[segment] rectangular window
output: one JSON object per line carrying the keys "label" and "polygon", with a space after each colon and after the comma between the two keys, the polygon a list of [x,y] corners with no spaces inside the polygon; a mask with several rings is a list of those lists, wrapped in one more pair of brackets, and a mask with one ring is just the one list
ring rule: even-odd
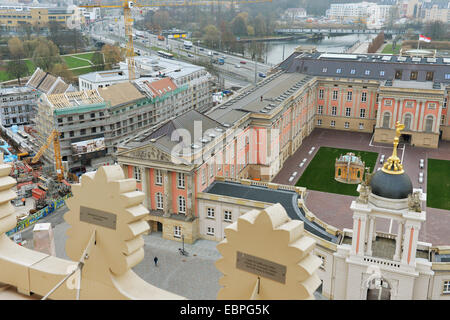
{"label": "rectangular window", "polygon": [[385,71],[380,71],[380,76],[383,77],[384,77],[385,73]]}
{"label": "rectangular window", "polygon": [[317,125],[320,125],[318,126],[322,125],[322,119],[318,119],[317,121]]}
{"label": "rectangular window", "polygon": [[396,70],[395,75],[395,79],[399,79],[400,81],[402,78],[402,71],[400,70]]}
{"label": "rectangular window", "polygon": [[332,108],[332,115],[337,115],[337,108],[338,107],[334,106]]}
{"label": "rectangular window", "polygon": [[215,212],[214,208],[207,208],[207,218],[214,218],[215,214]]}
{"label": "rectangular window", "polygon": [[443,109],[447,108],[447,104],[448,98],[444,98],[443,107]]}
{"label": "rectangular window", "polygon": [[210,235],[214,236],[214,228],[212,227],[207,227],[207,234]]}
{"label": "rectangular window", "polygon": [[427,72],[426,75],[426,81],[433,81],[434,77],[434,72]]}
{"label": "rectangular window", "polygon": [[156,202],[156,208],[162,210],[163,210],[163,197],[162,193],[159,192],[155,194]]}
{"label": "rectangular window", "polygon": [[450,280],[446,281],[444,281],[443,289],[443,293],[446,294],[450,294]]}
{"label": "rectangular window", "polygon": [[160,185],[162,185],[162,174],[161,170],[155,170],[155,184]]}
{"label": "rectangular window", "polygon": [[326,67],[322,69],[322,72],[325,73],[327,72],[327,68]]}
{"label": "rectangular window", "polygon": [[321,255],[317,255],[318,258],[321,259],[321,263],[322,262],[319,268],[323,270],[325,270],[325,257]]}
{"label": "rectangular window", "polygon": [[332,96],[332,100],[337,100],[338,98],[338,91],[336,90],[334,90]]}
{"label": "rectangular window", "polygon": [[202,184],[205,184],[206,180],[206,168],[203,168],[202,171],[202,179],[201,177]]}
{"label": "rectangular window", "polygon": [[391,106],[392,104],[392,100],[385,100],[384,103],[385,106]]}
{"label": "rectangular window", "polygon": [[79,115],[79,120],[83,120],[84,119],[84,115]]}
{"label": "rectangular window", "polygon": [[446,74],[445,73],[445,78],[446,80],[450,80],[450,73]]}
{"label": "rectangular window", "polygon": [[359,123],[359,129],[362,130],[364,129],[364,124],[363,123]]}
{"label": "rectangular window", "polygon": [[134,173],[134,177],[138,182],[141,181],[141,172],[139,167],[133,167]]}
{"label": "rectangular window", "polygon": [[356,71],[355,69],[351,69],[350,73],[353,75],[357,72]]}
{"label": "rectangular window", "polygon": [[323,106],[318,106],[318,114],[321,114],[319,115],[323,114]]}
{"label": "rectangular window", "polygon": [[174,226],[174,237],[177,238],[181,238],[181,227],[179,226]]}
{"label": "rectangular window", "polygon": [[330,124],[331,127],[335,127],[335,122],[333,119]]}
{"label": "rectangular window", "polygon": [[445,125],[445,115],[441,115],[441,123],[439,124],[444,125]]}
{"label": "rectangular window", "polygon": [[80,131],[80,135],[85,135],[86,133],[86,129],[81,129]]}
{"label": "rectangular window", "polygon": [[232,220],[232,212],[227,210],[225,210],[224,213],[224,221],[231,222]]}
{"label": "rectangular window", "polygon": [[185,174],[183,173],[177,173],[178,188],[184,189],[185,187]]}
{"label": "rectangular window", "polygon": [[348,91],[347,94],[347,101],[352,101],[352,91]]}
{"label": "rectangular window", "polygon": [[433,110],[437,109],[436,108],[436,103],[429,103],[428,105],[428,109]]}
{"label": "rectangular window", "polygon": [[365,118],[366,113],[366,109],[360,109],[360,118]]}
{"label": "rectangular window", "polygon": [[361,98],[361,102],[366,102],[367,100],[367,92],[362,92]]}
{"label": "rectangular window", "polygon": [[410,80],[417,80],[418,74],[418,72],[416,71],[411,71],[410,76]]}
{"label": "rectangular window", "polygon": [[413,101],[407,101],[405,105],[406,108],[412,108],[413,106]]}
{"label": "rectangular window", "polygon": [[323,89],[319,89],[319,99],[323,99],[324,97],[324,90]]}
{"label": "rectangular window", "polygon": [[214,165],[212,164],[209,165],[210,177],[213,177],[214,173]]}
{"label": "rectangular window", "polygon": [[74,131],[70,131],[69,134],[70,137],[73,137],[74,135]]}
{"label": "rectangular window", "polygon": [[345,122],[344,125],[344,126],[347,130],[349,127],[349,122]]}
{"label": "rectangular window", "polygon": [[346,117],[350,117],[351,115],[351,108],[346,108],[346,112],[345,115]]}

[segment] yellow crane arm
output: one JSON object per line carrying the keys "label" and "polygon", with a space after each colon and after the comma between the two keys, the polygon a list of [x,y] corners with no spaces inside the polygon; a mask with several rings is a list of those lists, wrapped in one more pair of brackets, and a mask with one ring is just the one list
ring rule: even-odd
{"label": "yellow crane arm", "polygon": [[45,146],[44,144],[33,158],[31,162],[33,164],[37,162],[38,162],[42,155],[45,151],[50,145],[53,142],[55,134],[56,135],[58,135],[58,132],[55,130],[53,130],[51,134],[48,136]]}

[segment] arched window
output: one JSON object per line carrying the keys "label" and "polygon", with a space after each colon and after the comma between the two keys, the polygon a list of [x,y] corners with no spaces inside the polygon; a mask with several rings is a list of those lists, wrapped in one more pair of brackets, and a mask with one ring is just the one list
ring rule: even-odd
{"label": "arched window", "polygon": [[163,197],[162,193],[158,192],[155,194],[156,202],[156,208],[159,209],[163,209]]}
{"label": "arched window", "polygon": [[358,169],[357,174],[357,178],[360,178],[361,177],[361,173]]}
{"label": "arched window", "polygon": [[434,119],[433,121],[433,116],[430,115],[426,117],[426,124],[425,131],[428,132],[432,132],[433,130],[433,125]]}
{"label": "arched window", "polygon": [[184,213],[182,214],[186,213],[186,201],[184,197],[182,196],[178,196],[178,213]]}
{"label": "arched window", "polygon": [[341,168],[339,168],[338,171],[338,175],[340,178],[341,174]]}
{"label": "arched window", "polygon": [[390,126],[390,114],[389,112],[385,112],[383,116],[383,128],[389,128]]}
{"label": "arched window", "polygon": [[412,118],[410,114],[406,114],[404,118],[404,126],[405,126],[404,130],[411,130],[411,122]]}

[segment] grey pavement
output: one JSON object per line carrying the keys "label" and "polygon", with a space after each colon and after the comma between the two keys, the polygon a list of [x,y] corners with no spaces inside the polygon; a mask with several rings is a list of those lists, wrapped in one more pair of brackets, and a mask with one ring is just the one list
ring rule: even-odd
{"label": "grey pavement", "polygon": [[[138,265],[133,268],[134,272],[147,282],[158,287],[185,297],[189,299],[200,300],[215,300],[220,287],[218,281],[221,275],[214,265],[215,261],[220,258],[220,254],[216,248],[217,242],[208,240],[198,240],[193,244],[185,244],[185,250],[190,254],[187,256],[180,255],[178,248],[182,247],[182,243],[177,242],[170,240],[163,239],[160,232],[156,232],[144,236],[144,258]],[[70,226],[63,219],[63,215],[69,210],[65,205],[55,212],[39,221],[52,223],[57,258],[69,259],[65,251],[65,244],[67,240],[66,232]],[[32,249],[33,235],[33,225],[26,230],[22,231],[22,238],[27,241],[27,247]],[[153,260],[156,255],[158,258],[158,265],[156,268]]]}

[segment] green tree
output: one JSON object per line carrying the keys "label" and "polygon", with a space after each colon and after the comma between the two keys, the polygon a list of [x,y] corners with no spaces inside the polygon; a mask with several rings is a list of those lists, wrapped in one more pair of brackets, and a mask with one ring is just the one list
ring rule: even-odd
{"label": "green tree", "polygon": [[124,52],[119,46],[106,44],[102,47],[101,54],[104,56],[105,66],[109,70],[113,65],[118,63],[124,59]]}
{"label": "green tree", "polygon": [[21,40],[17,37],[12,37],[8,42],[8,47],[10,54],[11,59],[23,59],[25,54],[23,44]]}
{"label": "green tree", "polygon": [[217,47],[221,38],[221,35],[219,30],[213,25],[209,25],[204,28],[204,32],[203,39],[207,45],[208,46],[213,47]]}
{"label": "green tree", "polygon": [[105,65],[104,63],[103,54],[99,52],[95,52],[91,60],[94,66],[93,69],[96,71],[100,71],[104,70]]}
{"label": "green tree", "polygon": [[255,35],[259,36],[263,36],[267,34],[267,28],[266,24],[265,19],[262,15],[263,14],[258,14],[258,15],[255,19],[253,24],[255,32]]}
{"label": "green tree", "polygon": [[40,68],[46,71],[51,70],[52,66],[58,63],[61,63],[62,60],[60,56],[58,47],[50,40],[41,40],[37,46],[33,53],[32,59],[35,65]]}
{"label": "green tree", "polygon": [[28,68],[24,60],[16,59],[9,61],[7,65],[7,73],[13,78],[17,79],[19,84],[21,86],[21,82],[20,78],[28,74]]}
{"label": "green tree", "polygon": [[65,82],[70,83],[74,82],[74,76],[71,70],[70,71],[65,63],[55,63],[51,68],[50,72],[54,75],[60,76]]}
{"label": "green tree", "polygon": [[449,25],[446,24],[440,21],[435,21],[431,23],[430,23],[425,26],[425,30],[426,36],[431,38],[433,40],[443,40],[447,38],[447,35],[449,31]]}
{"label": "green tree", "polygon": [[245,20],[242,16],[239,15],[235,17],[232,22],[232,31],[234,35],[238,36],[242,36],[247,35],[247,28]]}
{"label": "green tree", "polygon": [[248,36],[253,36],[255,35],[255,31],[253,27],[249,25],[248,27],[247,25],[247,32]]}

